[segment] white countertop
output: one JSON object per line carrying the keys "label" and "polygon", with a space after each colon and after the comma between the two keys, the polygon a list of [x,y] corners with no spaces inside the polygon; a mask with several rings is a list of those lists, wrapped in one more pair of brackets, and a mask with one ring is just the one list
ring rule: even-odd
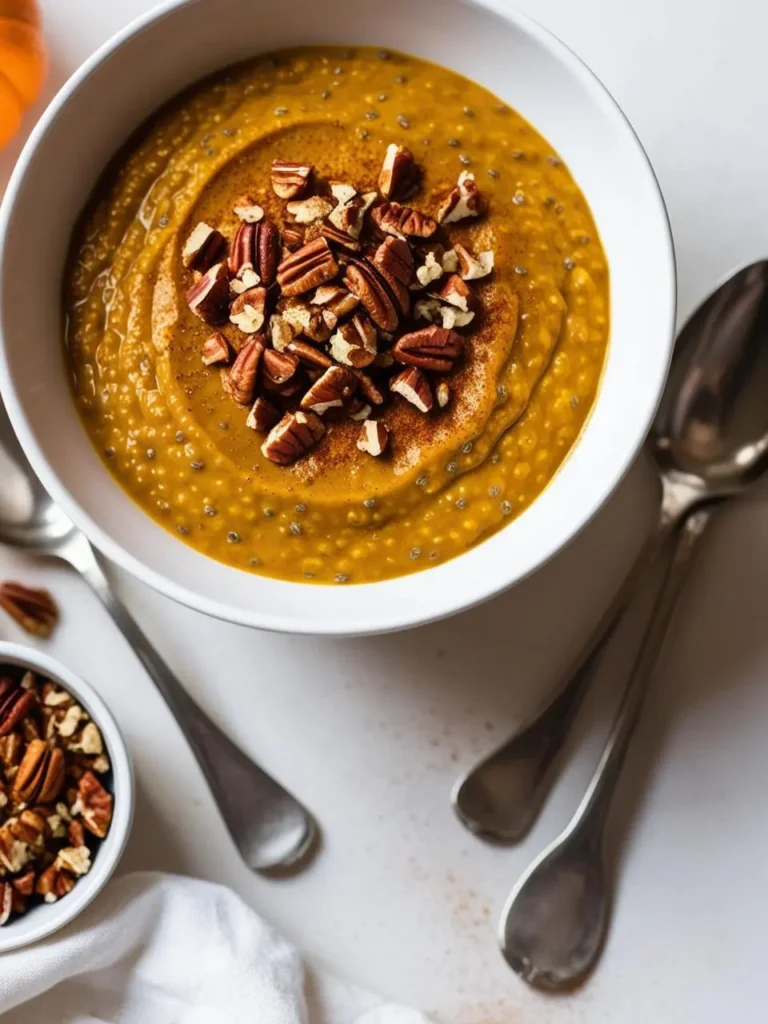
{"label": "white countertop", "polygon": [[[204,618],[121,576],[119,586],[143,626],[195,696],[235,738],[313,807],[325,829],[325,845],[310,871],[290,881],[267,881],[249,874],[234,853],[191,755],[153,687],[85,586],[70,574],[0,548],[0,577],[18,576],[50,585],[64,606],[63,624],[46,649],[97,685],[127,732],[140,782],[137,821],[123,868],[154,867],[226,882],[315,957],[358,982],[462,1024],[661,1024],[749,1022],[765,1019],[764,975],[768,749],[764,724],[768,719],[768,521],[765,489],[719,523],[685,594],[622,786],[616,823],[621,843],[614,924],[600,969],[581,992],[556,1001],[531,992],[508,971],[496,949],[495,922],[510,886],[528,861],[567,821],[593,768],[615,693],[609,674],[595,693],[565,772],[541,821],[525,844],[511,851],[486,847],[465,834],[452,817],[448,796],[456,773],[493,746],[534,706],[565,664],[633,557],[650,504],[639,468],[582,537],[543,571],[503,597],[450,621],[400,635],[360,640],[325,640],[260,634]],[[728,269],[768,251],[768,132],[766,126],[768,7],[753,0],[579,0],[528,0],[519,5],[559,35],[587,61],[619,100],[649,151],[669,206],[679,259],[681,320]],[[47,95],[107,36],[150,6],[149,0],[44,0],[53,69]],[[13,147],[0,156],[0,188],[16,153]],[[22,639],[12,622],[1,618],[0,638]]]}

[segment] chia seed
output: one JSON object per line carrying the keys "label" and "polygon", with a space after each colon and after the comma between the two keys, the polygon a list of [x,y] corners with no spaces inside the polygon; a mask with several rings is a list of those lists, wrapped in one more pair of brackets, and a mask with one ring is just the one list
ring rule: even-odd
{"label": "chia seed", "polygon": [[310,579],[314,578],[315,573],[311,572],[304,572],[304,575],[303,573],[305,579]]}
{"label": "chia seed", "polygon": [[306,505],[302,503],[295,505],[295,511],[300,514],[306,512]]}
{"label": "chia seed", "polygon": [[552,166],[557,167],[561,166],[562,162],[558,156],[554,155],[549,155],[547,158],[547,162]]}
{"label": "chia seed", "polygon": [[465,106],[463,109],[463,114],[468,117],[474,117],[474,110],[470,108]]}
{"label": "chia seed", "polygon": [[473,447],[473,442],[469,441],[462,446],[461,450],[463,454],[468,454],[472,451]]}
{"label": "chia seed", "polygon": [[164,228],[168,225],[169,221],[168,215],[164,214],[159,217],[158,222],[158,227]]}
{"label": "chia seed", "polygon": [[405,84],[408,80],[406,76],[400,74],[395,77],[395,82],[400,85]]}
{"label": "chia seed", "polygon": [[291,533],[296,536],[300,535],[302,532],[302,528],[300,523],[293,521],[295,522],[291,522],[289,528]]}
{"label": "chia seed", "polygon": [[493,453],[490,460],[492,464],[498,464],[500,460],[501,456],[498,452],[494,452],[496,453]]}
{"label": "chia seed", "polygon": [[492,168],[487,170],[488,176],[494,179],[496,179],[500,176],[498,171]]}
{"label": "chia seed", "polygon": [[155,449],[151,447],[147,449],[146,454],[147,457],[150,461],[155,459],[156,455]]}
{"label": "chia seed", "polygon": [[543,201],[544,207],[552,207],[555,203],[555,199],[552,195],[547,195]]}
{"label": "chia seed", "polygon": [[255,567],[261,565],[261,559],[256,556],[251,556],[248,561],[250,566]]}
{"label": "chia seed", "polygon": [[555,211],[558,215],[562,215],[564,213],[565,209],[564,205],[560,203],[555,206]]}
{"label": "chia seed", "polygon": [[411,560],[415,560],[421,557],[421,548],[415,547],[411,549],[409,556]]}
{"label": "chia seed", "polygon": [[512,159],[517,160],[522,160],[524,157],[524,152],[519,149],[514,149],[511,154]]}
{"label": "chia seed", "polygon": [[572,270],[575,266],[574,260],[570,257],[566,257],[563,261],[563,265],[566,270]]}
{"label": "chia seed", "polygon": [[510,514],[512,511],[512,506],[510,502],[505,500],[500,503],[500,508],[503,514],[506,515]]}
{"label": "chia seed", "polygon": [[364,507],[368,509],[373,509],[376,505],[376,501],[372,498],[368,498],[370,499],[365,499],[363,503]]}
{"label": "chia seed", "polygon": [[447,144],[452,148],[456,148],[460,145],[460,141],[457,139],[453,138],[448,140]]}
{"label": "chia seed", "polygon": [[379,116],[378,112],[370,110],[365,113],[365,118],[371,121],[376,120]]}
{"label": "chia seed", "polygon": [[524,193],[520,190],[519,190],[514,193],[513,198],[513,203],[519,206],[525,204],[525,197]]}
{"label": "chia seed", "polygon": [[428,479],[426,476],[420,476],[415,482],[416,486],[423,487],[427,485]]}
{"label": "chia seed", "polygon": [[242,537],[235,531],[230,531],[227,536],[228,543],[235,544],[240,543]]}
{"label": "chia seed", "polygon": [[349,575],[342,573],[337,573],[334,578],[335,582],[342,584],[347,582],[349,579]]}
{"label": "chia seed", "polygon": [[337,66],[334,70],[334,74],[336,75],[340,75],[343,73],[343,69],[341,66]]}
{"label": "chia seed", "polygon": [[528,272],[526,268],[521,266],[516,266],[514,269],[517,274],[521,276],[526,276]]}
{"label": "chia seed", "polygon": [[377,52],[378,58],[382,60],[390,60],[390,53],[386,50],[382,49]]}
{"label": "chia seed", "polygon": [[288,108],[284,107],[276,107],[274,110],[274,115],[278,117],[287,115],[289,112]]}
{"label": "chia seed", "polygon": [[204,150],[205,155],[210,158],[215,156],[217,152],[216,150],[210,147],[209,147]]}
{"label": "chia seed", "polygon": [[497,398],[501,401],[506,400],[508,394],[506,386],[503,384],[498,384],[496,388]]}
{"label": "chia seed", "polygon": [[361,139],[366,140],[370,137],[370,132],[364,128],[359,130],[359,135]]}
{"label": "chia seed", "polygon": [[220,430],[227,430],[229,425],[225,422],[220,422],[218,425]]}
{"label": "chia seed", "polygon": [[490,487],[488,493],[491,498],[497,497],[500,493],[500,488],[495,485]]}
{"label": "chia seed", "polygon": [[199,461],[193,461],[189,464],[194,471],[202,471],[205,467],[204,463]]}
{"label": "chia seed", "polygon": [[579,404],[579,398],[577,395],[573,395],[570,399],[570,403],[571,407],[575,409]]}
{"label": "chia seed", "polygon": [[585,246],[589,244],[591,240],[589,235],[583,235],[579,237],[579,243]]}
{"label": "chia seed", "polygon": [[267,518],[273,518],[276,514],[274,509],[270,508],[265,508],[263,511],[264,516]]}
{"label": "chia seed", "polygon": [[320,93],[322,99],[325,100],[329,98],[330,98],[331,94],[329,90],[325,90]]}
{"label": "chia seed", "polygon": [[455,502],[455,506],[457,510],[464,510],[467,506],[467,499],[461,498]]}
{"label": "chia seed", "polygon": [[234,137],[237,133],[237,129],[233,128],[227,128],[222,131],[222,135],[226,137]]}
{"label": "chia seed", "polygon": [[189,528],[183,525],[179,525],[177,528],[177,532],[181,535],[189,535]]}
{"label": "chia seed", "polygon": [[185,442],[185,434],[181,431],[177,431],[175,435],[175,441],[180,444]]}
{"label": "chia seed", "polygon": [[434,560],[438,558],[439,556],[439,552],[437,551],[431,551],[428,556],[429,560]]}
{"label": "chia seed", "polygon": [[213,506],[209,505],[204,505],[204,514],[209,517],[215,517],[217,514],[217,510]]}
{"label": "chia seed", "polygon": [[111,459],[115,456],[115,450],[112,446],[105,449],[105,453],[106,458]]}
{"label": "chia seed", "polygon": [[447,473],[452,473],[456,472],[457,468],[457,463],[452,461],[447,464],[446,469]]}
{"label": "chia seed", "polygon": [[381,93],[378,97],[379,102],[384,102],[388,100],[388,95],[384,93]]}
{"label": "chia seed", "polygon": [[399,114],[397,118],[398,123],[401,128],[406,129],[410,129],[410,122],[403,114]]}

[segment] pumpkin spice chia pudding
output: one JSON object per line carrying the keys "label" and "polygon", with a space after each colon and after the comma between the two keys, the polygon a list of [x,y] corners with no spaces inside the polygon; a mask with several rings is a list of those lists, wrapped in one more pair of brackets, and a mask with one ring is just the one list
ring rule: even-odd
{"label": "pumpkin spice chia pudding", "polygon": [[326,47],[286,50],[222,72],[176,98],[136,134],[105,174],[76,232],[66,282],[66,340],[75,398],[88,433],[115,478],[143,509],[195,549],[236,567],[285,580],[346,584],[389,579],[452,559],[507,524],[539,495],[575,443],[597,392],[609,338],[608,268],[587,202],[562,161],[523,118],[482,87],[444,68],[390,51]]}

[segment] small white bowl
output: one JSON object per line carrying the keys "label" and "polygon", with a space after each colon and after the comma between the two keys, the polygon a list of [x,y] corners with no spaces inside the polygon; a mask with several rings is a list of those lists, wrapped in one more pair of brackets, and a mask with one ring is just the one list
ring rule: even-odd
{"label": "small white bowl", "polygon": [[[275,4],[260,0],[173,0],[136,21],[99,50],[67,83],[36,127],[16,167],[0,213],[0,389],[21,442],[47,490],[101,551],[145,582],[181,602],[225,620],[274,630],[323,634],[364,634],[414,626],[467,608],[505,589],[538,568],[575,536],[612,493],[639,450],[659,401],[672,351],[675,317],[675,269],[669,224],[654,173],[630,125],[603,86],[571,51],[530,19],[493,0],[323,0]],[[61,279],[73,224],[106,164],[139,123],[187,84],[231,63],[278,47],[317,43],[368,44],[404,50],[452,68],[483,85],[519,110],[563,157],[590,203],[608,257],[611,280],[611,341],[599,396],[581,438],[545,492],[517,520],[458,558],[414,575],[381,583],[318,588],[244,573],[199,554],[150,519],[113,480],[93,449],[75,410],[62,357]]]}
{"label": "small white bowl", "polygon": [[0,953],[21,947],[46,937],[68,924],[86,908],[104,887],[114,871],[124,850],[131,828],[134,806],[134,789],[132,769],[124,739],[111,713],[92,687],[52,658],[36,650],[17,644],[0,642],[0,666],[10,664],[31,670],[45,679],[49,679],[67,689],[90,715],[101,732],[112,767],[113,817],[106,839],[101,842],[96,850],[90,871],[79,879],[71,892],[52,904],[41,903],[33,906],[26,914],[14,918],[0,929]]}

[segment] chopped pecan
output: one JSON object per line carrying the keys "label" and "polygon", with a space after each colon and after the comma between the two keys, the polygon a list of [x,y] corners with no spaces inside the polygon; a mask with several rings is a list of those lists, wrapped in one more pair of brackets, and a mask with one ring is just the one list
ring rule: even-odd
{"label": "chopped pecan", "polygon": [[229,320],[234,324],[245,334],[254,334],[261,330],[264,325],[267,296],[267,289],[260,286],[247,290],[236,297],[231,307]]}
{"label": "chopped pecan", "polygon": [[426,287],[433,282],[441,278],[444,272],[444,268],[441,262],[437,258],[434,252],[430,251],[426,253],[424,265],[419,266],[416,270],[416,278],[420,287]]}
{"label": "chopped pecan", "polygon": [[[22,758],[23,746],[22,738],[17,732],[13,732],[6,736],[0,737],[0,762],[5,770],[18,766]],[[10,777],[10,772],[6,771],[6,775]]]}
{"label": "chopped pecan", "polygon": [[83,846],[85,843],[85,834],[82,822],[78,820],[73,820],[68,824],[67,835],[68,839],[71,845],[75,847]]}
{"label": "chopped pecan", "polygon": [[182,250],[182,263],[186,268],[195,271],[205,272],[222,259],[226,252],[227,243],[222,233],[203,222],[199,222],[187,239]]}
{"label": "chopped pecan", "polygon": [[27,808],[21,811],[15,821],[9,825],[12,834],[19,840],[32,847],[36,847],[45,835],[47,826],[46,817],[37,810]]}
{"label": "chopped pecan", "polygon": [[357,378],[359,383],[359,389],[365,399],[370,403],[374,405],[381,405],[384,401],[384,395],[368,374],[358,369],[351,370]]}
{"label": "chopped pecan", "polygon": [[350,419],[360,422],[365,420],[369,417],[372,410],[371,405],[363,401],[359,396],[354,396],[347,405],[347,412]]}
{"label": "chopped pecan", "polygon": [[301,401],[301,408],[311,410],[319,415],[324,414],[329,408],[342,407],[344,403],[357,390],[358,384],[357,378],[349,371],[341,366],[331,366],[325,372],[312,386]]}
{"label": "chopped pecan", "polygon": [[210,324],[219,324],[226,318],[226,310],[229,298],[229,276],[227,266],[223,261],[211,267],[188,291],[186,297],[190,310],[203,321]]}
{"label": "chopped pecan", "polygon": [[276,159],[272,161],[271,178],[272,187],[276,195],[282,199],[287,200],[294,199],[302,194],[308,185],[314,169],[312,164],[293,163]]}
{"label": "chopped pecan", "polygon": [[454,247],[461,276],[465,280],[473,280],[483,278],[492,272],[494,265],[494,253],[490,250],[474,254],[458,243]]}
{"label": "chopped pecan", "polygon": [[108,832],[112,817],[113,801],[112,795],[107,791],[92,772],[86,771],[79,781],[76,800],[73,806],[73,813],[75,817],[79,816],[87,829],[98,838],[104,839]]}
{"label": "chopped pecan", "polygon": [[259,366],[264,352],[264,343],[262,337],[253,337],[243,348],[238,355],[232,367],[226,374],[224,381],[225,388],[231,396],[238,404],[245,405],[250,404],[253,398]]}
{"label": "chopped pecan", "polygon": [[12,884],[15,890],[22,895],[27,896],[31,895],[34,891],[36,877],[34,869],[29,869],[23,874],[13,879]]}
{"label": "chopped pecan", "polygon": [[392,199],[401,200],[409,198],[418,188],[420,180],[420,172],[412,151],[407,147],[392,143],[388,147],[379,178],[379,190],[385,199]]}
{"label": "chopped pecan", "polygon": [[409,236],[424,238],[430,238],[437,229],[437,224],[434,219],[421,212],[395,202],[387,202],[373,210],[371,216],[382,232],[403,239]]}
{"label": "chopped pecan", "polygon": [[359,304],[360,300],[348,290],[338,285],[324,285],[317,289],[311,301],[313,305],[323,306],[333,313],[338,318],[342,318],[355,310]]}
{"label": "chopped pecan", "polygon": [[475,182],[474,174],[465,171],[460,174],[457,185],[449,194],[438,209],[437,222],[446,224],[456,222],[471,217],[477,217],[484,213],[486,208],[486,203]]}
{"label": "chopped pecan", "polygon": [[230,350],[226,338],[219,332],[215,332],[204,342],[202,353],[202,362],[207,366],[222,363],[227,363],[230,358]]}
{"label": "chopped pecan", "polygon": [[463,352],[463,338],[454,331],[434,325],[402,336],[393,347],[392,352],[397,362],[426,370],[441,372],[448,372]]}
{"label": "chopped pecan", "polygon": [[437,385],[435,394],[438,406],[442,408],[446,407],[450,399],[450,389],[448,385],[445,381],[442,381]]}
{"label": "chopped pecan", "polygon": [[360,301],[374,322],[380,329],[390,332],[396,330],[399,320],[398,310],[386,283],[377,269],[367,260],[355,258],[347,267],[343,283]]}
{"label": "chopped pecan", "polygon": [[282,229],[282,240],[285,247],[290,251],[294,251],[305,243],[305,234],[303,229],[295,225],[288,225]]}
{"label": "chopped pecan", "polygon": [[471,294],[469,287],[458,274],[449,274],[440,284],[438,288],[431,290],[429,294],[463,311],[468,313]]}
{"label": "chopped pecan", "polygon": [[329,215],[333,208],[329,201],[319,196],[313,196],[307,199],[287,203],[287,211],[294,217],[297,224],[310,224],[314,222],[323,220]]}
{"label": "chopped pecan", "polygon": [[300,364],[298,357],[287,351],[279,352],[269,349],[264,352],[262,363],[262,383],[266,390],[278,393],[282,396],[289,397],[297,391],[301,385],[298,380],[293,380],[299,370]]}
{"label": "chopped pecan", "polygon": [[372,364],[377,354],[377,333],[375,328],[368,318],[361,313],[357,313],[350,322],[342,324],[337,332],[332,337],[330,347],[331,354],[337,362],[357,368],[363,368]]}
{"label": "chopped pecan", "polygon": [[256,242],[258,231],[258,225],[245,223],[241,223],[236,232],[230,251],[228,263],[229,271],[233,276],[237,276],[246,264],[255,269],[258,261],[256,246]]}
{"label": "chopped pecan", "polygon": [[261,280],[251,263],[244,263],[240,268],[235,277],[230,283],[230,289],[233,294],[238,295],[246,291],[259,285]]}
{"label": "chopped pecan", "polygon": [[375,192],[360,195],[350,186],[340,185],[331,185],[332,191],[338,202],[337,207],[330,213],[329,218],[332,225],[355,240],[359,239],[362,229],[366,213],[378,196]]}
{"label": "chopped pecan", "polygon": [[13,794],[16,799],[27,804],[52,802],[57,797],[64,780],[65,767],[63,751],[57,747],[49,749],[44,740],[33,739],[28,745],[13,781]]}
{"label": "chopped pecan", "polygon": [[261,433],[266,433],[277,423],[280,418],[280,413],[268,400],[263,397],[258,397],[250,411],[246,424],[247,427]]}
{"label": "chopped pecan", "polygon": [[14,891],[10,882],[0,882],[0,926],[5,925],[9,919],[13,909],[13,897]]}
{"label": "chopped pecan", "polygon": [[71,892],[75,885],[75,879],[70,873],[53,864],[42,872],[36,883],[36,894],[43,896],[46,903],[52,903]]}
{"label": "chopped pecan", "polygon": [[346,231],[340,230],[331,224],[321,224],[318,228],[319,237],[324,237],[330,245],[348,252],[359,252],[361,247],[359,242],[353,239]]}
{"label": "chopped pecan", "polygon": [[328,282],[338,273],[339,267],[325,239],[318,238],[304,246],[281,263],[277,271],[277,280],[284,296],[289,297],[296,296]]}
{"label": "chopped pecan", "polygon": [[373,258],[374,264],[391,289],[397,300],[402,314],[407,317],[410,313],[410,294],[407,286],[413,281],[414,265],[411,249],[407,242],[399,238],[389,237],[377,248]]}
{"label": "chopped pecan", "polygon": [[305,454],[322,438],[325,432],[325,427],[320,419],[314,413],[299,411],[292,413],[286,413],[279,423],[271,430],[261,449],[264,455],[271,461],[279,465],[289,465]]}
{"label": "chopped pecan", "polygon": [[261,221],[264,216],[264,209],[250,196],[245,196],[240,198],[234,206],[233,211],[240,220],[248,224],[255,224]]}
{"label": "chopped pecan", "polygon": [[279,352],[284,351],[293,339],[296,332],[291,324],[286,319],[281,316],[273,316],[270,320],[270,336],[273,348]]}
{"label": "chopped pecan", "polygon": [[443,328],[453,329],[465,326],[471,322],[475,316],[474,311],[462,311],[452,305],[443,305],[437,298],[429,298],[416,303],[414,314],[416,319],[426,319],[433,323],[441,320]]}
{"label": "chopped pecan", "polygon": [[57,605],[48,590],[31,588],[13,580],[0,583],[0,606],[28,633],[42,637],[48,637],[57,623],[59,615]]}
{"label": "chopped pecan", "polygon": [[399,393],[420,411],[426,413],[431,410],[433,403],[432,393],[428,379],[418,368],[412,367],[402,371],[390,382],[390,389],[394,392]]}
{"label": "chopped pecan", "polygon": [[360,436],[357,442],[357,448],[375,457],[381,456],[387,446],[389,435],[388,430],[382,422],[366,419],[363,423]]}
{"label": "chopped pecan", "polygon": [[332,360],[323,352],[318,349],[314,346],[300,340],[293,340],[287,346],[287,350],[292,353],[311,366],[326,368],[332,366]]}
{"label": "chopped pecan", "polygon": [[37,704],[37,698],[34,692],[24,689],[7,676],[0,680],[0,737],[6,736],[19,726],[23,719]]}
{"label": "chopped pecan", "polygon": [[277,269],[280,259],[280,232],[276,225],[269,221],[263,221],[259,226],[256,246],[257,260],[256,267],[264,285],[268,287],[272,285],[276,279]]}
{"label": "chopped pecan", "polygon": [[323,342],[328,340],[336,326],[338,317],[329,310],[316,308],[300,302],[287,305],[282,312],[282,316],[288,323],[295,333],[300,333],[317,342]]}
{"label": "chopped pecan", "polygon": [[87,846],[83,844],[84,845],[65,847],[59,850],[53,865],[59,868],[70,872],[76,876],[83,876],[90,870],[91,864],[91,858],[90,851]]}

